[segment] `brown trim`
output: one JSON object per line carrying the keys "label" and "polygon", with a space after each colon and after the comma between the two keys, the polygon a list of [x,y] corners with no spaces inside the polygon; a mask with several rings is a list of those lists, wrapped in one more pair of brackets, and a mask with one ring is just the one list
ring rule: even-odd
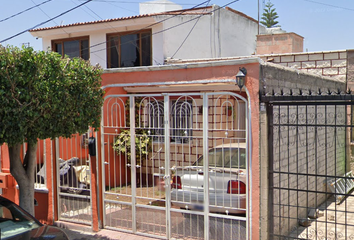
{"label": "brown trim", "polygon": [[145,33],[149,33],[150,35],[150,65],[152,62],[152,30],[150,29],[143,29],[145,30],[133,31],[128,31],[116,33],[108,33],[106,36],[106,46],[107,58],[107,62],[106,67],[108,68],[112,68],[110,58],[111,60],[111,51],[110,51],[112,47],[110,38],[115,37],[119,37],[118,41],[119,47],[118,52],[118,68],[121,67],[120,57],[121,49],[121,42],[120,37],[123,36],[131,34],[139,34],[139,60],[140,64],[138,65],[142,66],[143,61],[141,48],[142,50],[142,43],[141,38],[142,40],[141,34]]}
{"label": "brown trim", "polygon": [[[80,58],[82,54],[81,43],[82,40],[87,40],[89,48],[90,48],[90,40],[89,36],[81,36],[79,37],[67,38],[59,39],[55,39],[51,41],[51,47],[52,51],[57,52],[56,46],[55,45],[59,43],[62,44],[62,55],[64,58],[64,42],[73,41],[79,41],[79,50]],[[89,56],[87,57],[90,58],[90,51],[88,51]]]}

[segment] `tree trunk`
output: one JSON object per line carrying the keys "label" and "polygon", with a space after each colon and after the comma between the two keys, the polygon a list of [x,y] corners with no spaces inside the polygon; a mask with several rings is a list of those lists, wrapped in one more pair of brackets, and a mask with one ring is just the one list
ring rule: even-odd
{"label": "tree trunk", "polygon": [[10,167],[10,171],[13,176],[17,182],[19,187],[20,197],[19,201],[21,207],[34,216],[34,188],[35,170],[36,162],[37,144],[32,144],[28,143],[27,147],[27,151],[23,163],[22,163],[20,155],[21,151],[21,144],[17,144],[13,146],[9,147]]}

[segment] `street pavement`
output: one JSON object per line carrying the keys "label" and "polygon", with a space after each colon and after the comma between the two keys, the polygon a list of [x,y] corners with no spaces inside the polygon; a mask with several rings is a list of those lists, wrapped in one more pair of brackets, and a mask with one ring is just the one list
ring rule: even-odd
{"label": "street pavement", "polygon": [[92,230],[88,227],[81,227],[75,224],[65,223],[58,223],[59,226],[57,226],[62,228],[69,238],[69,240],[157,240],[154,238],[146,237],[122,232],[109,230],[107,229],[103,229],[98,232],[92,232]]}

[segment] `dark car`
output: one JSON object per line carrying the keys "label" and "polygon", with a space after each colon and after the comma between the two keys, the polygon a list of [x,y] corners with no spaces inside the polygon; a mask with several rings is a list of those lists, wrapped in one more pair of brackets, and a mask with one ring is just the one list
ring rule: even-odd
{"label": "dark car", "polygon": [[67,235],[59,228],[52,226],[44,225],[37,220],[24,210],[20,207],[11,201],[7,199],[0,196],[0,227],[1,235],[0,239],[3,240],[7,239],[12,240],[28,239],[37,240],[42,239],[59,240],[68,240]]}

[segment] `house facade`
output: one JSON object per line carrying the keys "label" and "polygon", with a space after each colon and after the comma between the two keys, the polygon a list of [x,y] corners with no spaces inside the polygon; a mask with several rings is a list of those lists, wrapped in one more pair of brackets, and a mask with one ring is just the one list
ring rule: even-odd
{"label": "house facade", "polygon": [[[268,132],[270,123],[273,127],[281,122],[268,123],[275,116],[293,115],[299,111],[303,114],[317,115],[317,109],[296,107],[292,108],[277,107],[270,112],[261,101],[261,96],[276,95],[301,95],[305,88],[307,94],[318,91],[346,91],[347,85],[344,75],[351,70],[348,57],[353,54],[345,51],[313,53],[272,54],[250,57],[256,50],[257,21],[230,8],[209,7],[183,10],[177,5],[172,5],[168,12],[158,12],[154,9],[142,9],[141,15],[122,18],[52,27],[32,30],[30,34],[43,40],[43,49],[49,49],[74,57],[81,57],[103,66],[102,85],[106,93],[102,116],[101,129],[97,132],[90,129],[86,135],[73,135],[71,139],[44,140],[39,144],[36,185],[36,217],[46,223],[79,223],[95,231],[105,228],[153,237],[186,239],[190,238],[217,239],[272,239],[269,234],[285,236],[291,233],[299,218],[306,218],[308,208],[313,208],[326,199],[328,190],[319,180],[300,178],[296,179],[303,190],[311,186],[321,193],[320,198],[304,191],[299,192],[296,198],[284,194],[284,170],[289,171],[287,175],[305,176],[303,169],[317,169],[317,158],[308,158],[326,150],[319,148],[315,151],[311,150],[304,144],[297,146],[294,135],[302,139],[308,136],[324,139],[334,143],[328,155],[334,156],[333,164],[320,167],[318,174],[323,176],[330,172],[335,176],[345,174],[346,153],[343,144],[346,134],[346,130],[328,132],[289,129],[289,126],[281,126],[288,132]],[[246,143],[246,161],[245,206],[229,206],[212,202],[183,200],[187,207],[176,207],[172,199],[173,190],[178,184],[173,177],[177,167],[190,169],[196,161],[217,145]],[[9,172],[7,146],[1,146],[1,175],[3,195],[16,201],[18,192],[15,182]],[[235,78],[241,67],[247,70],[244,87],[240,89],[236,84]],[[320,108],[319,113],[338,113],[343,117],[346,109]],[[152,140],[148,150],[131,151],[147,139]],[[132,145],[118,150],[117,140],[122,137]],[[206,167],[197,175],[210,177],[217,172]],[[207,179],[198,189],[206,194],[212,191]],[[91,137],[96,140],[95,153],[90,152],[88,143]],[[230,210],[244,210],[242,215],[229,214]],[[296,208],[289,208],[298,204],[299,199],[306,204]],[[188,209],[189,204],[198,204],[198,209]],[[231,169],[226,166],[221,171],[230,173]],[[272,147],[269,139],[279,144]],[[63,175],[63,166],[67,166],[68,171]],[[273,163],[268,159],[271,152]],[[223,209],[215,212],[209,209]],[[235,32],[243,32],[242,37]],[[315,75],[320,72],[329,74]]]}
{"label": "house facade", "polygon": [[[88,60],[94,65],[98,64],[105,68],[110,68],[140,66],[163,65],[166,59],[186,59],[242,56],[254,54],[256,50],[256,37],[259,27],[256,20],[242,13],[228,7],[223,8],[216,5],[182,10],[179,5],[169,5],[177,10],[165,12],[157,12],[164,10],[157,4],[141,4],[141,15],[88,22],[84,22],[52,27],[35,29],[30,31],[31,35],[42,40],[43,50],[49,49],[73,57],[81,57]],[[260,26],[260,31],[264,32],[264,27]]]}

